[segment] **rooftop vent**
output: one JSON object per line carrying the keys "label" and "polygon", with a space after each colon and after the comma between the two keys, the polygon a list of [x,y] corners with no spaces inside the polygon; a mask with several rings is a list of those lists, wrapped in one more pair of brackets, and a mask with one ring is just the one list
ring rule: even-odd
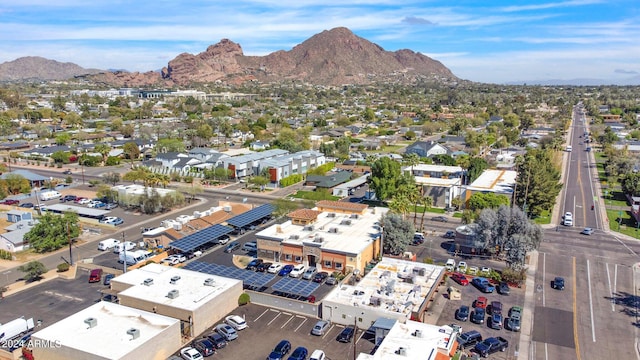
{"label": "rooftop vent", "polygon": [[140,330],[135,328],[131,328],[126,331],[126,333],[129,335],[131,335],[131,339],[129,340],[133,340],[137,339],[140,335]]}
{"label": "rooftop vent", "polygon": [[168,292],[167,297],[170,299],[174,299],[178,297],[179,297],[179,291],[174,289]]}
{"label": "rooftop vent", "polygon": [[331,218],[335,218],[336,217],[336,213],[328,213],[327,217]]}
{"label": "rooftop vent", "polygon": [[205,278],[204,285],[207,286],[214,286],[215,282],[216,281],[212,278],[207,278],[206,280]]}
{"label": "rooftop vent", "polygon": [[315,243],[322,243],[324,240],[324,238],[322,237],[316,236],[313,241]]}
{"label": "rooftop vent", "polygon": [[179,276],[173,276],[170,280],[170,284],[176,284],[181,277]]}
{"label": "rooftop vent", "polygon": [[351,220],[347,219],[345,219],[341,221],[341,225],[351,225],[352,221],[351,223]]}
{"label": "rooftop vent", "polygon": [[406,352],[406,348],[402,347],[399,348],[399,349],[395,351],[395,354],[402,356],[406,356],[407,355]]}
{"label": "rooftop vent", "polygon": [[351,214],[350,218],[353,219],[359,219],[359,215],[357,214]]}
{"label": "rooftop vent", "polygon": [[299,239],[299,235],[292,235],[288,238],[291,239],[297,239],[295,240]]}
{"label": "rooftop vent", "polygon": [[91,317],[84,319],[84,323],[88,325],[88,328],[93,328],[97,326],[97,319],[92,317]]}
{"label": "rooftop vent", "polygon": [[152,278],[148,278],[143,281],[143,285],[147,286],[151,286],[153,283],[154,282]]}
{"label": "rooftop vent", "polygon": [[309,225],[305,226],[303,230],[306,231],[312,231],[314,230],[314,226],[312,225]]}
{"label": "rooftop vent", "polygon": [[370,300],[370,305],[373,306],[377,306],[377,307],[381,306],[382,300],[381,298],[377,297],[371,297]]}
{"label": "rooftop vent", "polygon": [[338,233],[338,229],[334,227],[333,227],[331,228],[330,228],[328,232],[331,233]]}
{"label": "rooftop vent", "polygon": [[223,209],[225,212],[230,213],[232,211],[232,207],[228,205],[226,206],[224,206]]}
{"label": "rooftop vent", "polygon": [[414,333],[412,335],[418,338],[422,338],[423,336],[423,334],[421,330],[417,329],[416,329]]}

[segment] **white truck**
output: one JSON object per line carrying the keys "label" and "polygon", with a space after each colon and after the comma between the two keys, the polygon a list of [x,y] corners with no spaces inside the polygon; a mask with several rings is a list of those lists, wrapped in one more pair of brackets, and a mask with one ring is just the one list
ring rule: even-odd
{"label": "white truck", "polygon": [[132,251],[135,247],[135,243],[128,241],[126,241],[126,242],[115,245],[114,248],[113,252],[118,254],[119,253],[123,252],[123,250],[127,251],[128,253],[131,249]]}
{"label": "white truck", "polygon": [[33,318],[25,319],[21,317],[0,326],[0,344],[17,337],[26,334],[34,329],[34,323]]}
{"label": "white truck", "polygon": [[39,197],[40,201],[46,201],[59,198],[61,197],[61,193],[57,191],[51,190],[47,190],[49,191],[44,191],[39,193]]}
{"label": "white truck", "polygon": [[150,257],[152,253],[147,250],[135,250],[137,251],[128,252],[124,253],[124,252],[120,253],[119,258],[119,262],[122,263],[126,262],[127,265],[134,265],[138,263],[146,261]]}
{"label": "white truck", "polygon": [[99,241],[97,249],[102,251],[106,251],[115,247],[120,244],[120,241],[116,239],[111,238]]}

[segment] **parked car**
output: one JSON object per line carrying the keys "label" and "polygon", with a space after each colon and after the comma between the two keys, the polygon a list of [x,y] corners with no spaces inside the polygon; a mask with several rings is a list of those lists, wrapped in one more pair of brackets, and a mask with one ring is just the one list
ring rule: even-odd
{"label": "parked car", "polygon": [[482,341],[482,336],[479,332],[475,330],[471,330],[471,331],[466,332],[459,335],[458,336],[459,347],[463,349],[466,348],[473,346],[478,343]]}
{"label": "parked car", "polygon": [[321,283],[325,281],[328,277],[328,273],[326,272],[320,272],[316,273],[313,279],[313,281],[317,283]]}
{"label": "parked car", "polygon": [[463,274],[457,273],[452,273],[450,277],[451,279],[460,285],[465,286],[469,285],[469,281],[468,280]]}
{"label": "parked car", "polygon": [[332,275],[326,279],[325,284],[332,286],[336,285],[338,282],[337,278]]}
{"label": "parked car", "polygon": [[313,335],[320,336],[324,335],[327,330],[329,329],[330,325],[331,324],[327,321],[323,320],[319,320],[314,326],[311,331],[312,336]]}
{"label": "parked car", "polygon": [[484,324],[485,312],[484,308],[475,307],[471,315],[471,322],[473,322],[477,324]]}
{"label": "parked car", "polygon": [[495,291],[495,287],[490,283],[488,279],[481,277],[475,277],[472,281],[471,283],[479,290],[484,293],[492,293]]}
{"label": "parked car", "polygon": [[74,201],[78,198],[77,197],[76,195],[66,195],[62,197],[61,196],[60,201],[65,202],[70,201]]}
{"label": "parked car", "polygon": [[241,317],[237,315],[230,315],[225,318],[225,322],[232,327],[237,331],[239,331],[247,328],[247,324],[245,320]]}
{"label": "parked car", "polygon": [[282,267],[278,273],[279,276],[286,276],[290,274],[294,267],[293,265],[287,264]]}
{"label": "parked car", "polygon": [[492,314],[502,314],[502,303],[499,301],[492,301],[489,307],[491,315]]}
{"label": "parked car", "polygon": [[305,269],[305,265],[301,264],[298,264],[293,268],[289,274],[290,277],[297,278],[301,276]]}
{"label": "parked car", "polygon": [[431,218],[432,221],[445,222],[445,223],[448,222],[448,218],[444,216],[436,216]]}
{"label": "parked car", "polygon": [[282,269],[283,265],[279,263],[273,263],[267,270],[268,273],[276,274]]}
{"label": "parked car", "polygon": [[224,251],[226,253],[230,253],[236,250],[240,249],[241,245],[240,244],[238,241],[233,241],[227,245]]}
{"label": "parked car", "polygon": [[468,267],[465,261],[460,261],[457,267],[459,272],[464,273],[466,273]]}
{"label": "parked car", "polygon": [[471,266],[471,268],[470,266],[467,272],[470,275],[475,275],[477,274],[479,270],[478,267],[475,266]]}
{"label": "parked car", "polygon": [[486,297],[482,296],[480,296],[474,301],[473,306],[473,307],[485,309],[488,301]]}
{"label": "parked car", "polygon": [[112,279],[116,276],[113,274],[106,274],[104,278],[104,280],[103,284],[106,285],[110,285],[111,279]]}
{"label": "parked car", "polygon": [[448,230],[443,236],[444,238],[449,239],[454,239],[456,234],[455,231],[451,230]]}
{"label": "parked car", "polygon": [[215,352],[215,345],[209,339],[205,338],[200,338],[202,339],[195,340],[192,344],[192,346],[202,354],[202,356],[207,357],[212,356]]}
{"label": "parked car", "polygon": [[201,353],[196,349],[192,347],[185,347],[187,348],[183,348],[180,352],[181,357],[186,360],[196,360],[203,359],[203,357]]}
{"label": "parked car", "polygon": [[209,340],[213,342],[216,349],[220,349],[226,347],[227,343],[224,337],[218,333],[216,332],[211,332],[207,337]]}
{"label": "parked car", "polygon": [[19,207],[24,208],[34,208],[34,204],[30,202],[25,202],[27,203],[23,203],[19,205]]}
{"label": "parked car", "polygon": [[513,306],[509,311],[508,315],[509,317],[505,323],[505,328],[511,331],[520,331],[520,327],[522,312],[522,308],[519,306]]}
{"label": "parked car", "polygon": [[88,282],[90,283],[99,282],[102,280],[103,269],[92,269],[90,273]]}
{"label": "parked car", "polygon": [[336,340],[343,343],[350,343],[352,340],[354,333],[354,327],[352,326],[348,326],[343,329],[341,333],[337,336]]}
{"label": "parked car", "polygon": [[470,311],[468,306],[464,305],[462,305],[456,310],[455,315],[455,319],[461,321],[467,321],[469,317]]}
{"label": "parked car", "polygon": [[282,360],[286,354],[290,352],[291,348],[291,343],[287,340],[281,340],[275,347],[268,357],[267,360]]}
{"label": "parked car", "polygon": [[509,295],[510,291],[510,288],[507,282],[501,282],[498,287],[497,290],[499,294],[504,295]]}
{"label": "parked car", "polygon": [[271,262],[263,262],[256,267],[256,271],[259,272],[266,272],[267,270],[272,264]]}
{"label": "parked car", "polygon": [[108,220],[103,223],[116,226],[123,224],[124,222],[125,221],[121,218],[119,217],[115,217],[111,219]]}
{"label": "parked car", "polygon": [[584,228],[581,232],[581,234],[585,235],[589,235],[593,234],[594,230],[595,229],[591,228],[587,227],[588,228]]}
{"label": "parked car", "polygon": [[259,265],[264,262],[263,261],[262,259],[255,258],[257,259],[252,259],[246,267],[247,270],[250,270],[255,271],[258,265]]}
{"label": "parked car", "polygon": [[106,210],[111,210],[118,207],[118,204],[116,203],[107,203],[105,207]]}
{"label": "parked car", "polygon": [[309,280],[313,279],[313,278],[317,272],[317,268],[315,267],[309,267],[304,272],[302,276],[302,279],[307,280]]}
{"label": "parked car", "polygon": [[0,204],[9,205],[18,205],[19,203],[19,201],[18,200],[10,199],[6,199],[1,202],[0,203]]}
{"label": "parked car", "polygon": [[560,277],[555,277],[553,281],[552,282],[552,288],[559,290],[564,290],[565,288],[565,283],[564,278]]}
{"label": "parked car", "polygon": [[229,325],[227,324],[220,324],[215,327],[216,331],[225,338],[226,341],[232,341],[237,339],[238,335],[235,329]]}
{"label": "parked car", "polygon": [[308,350],[306,348],[302,347],[297,347],[291,354],[288,358],[288,360],[306,360],[308,354]]}
{"label": "parked car", "polygon": [[493,313],[490,318],[491,319],[490,326],[493,329],[497,330],[501,330],[502,328],[502,324],[503,320],[502,315],[497,313]]}

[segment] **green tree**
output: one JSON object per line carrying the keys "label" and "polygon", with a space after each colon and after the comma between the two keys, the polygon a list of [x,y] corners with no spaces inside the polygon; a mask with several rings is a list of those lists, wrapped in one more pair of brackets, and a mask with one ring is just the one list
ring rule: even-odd
{"label": "green tree", "polygon": [[477,179],[489,166],[486,160],[482,158],[478,157],[474,157],[469,160],[467,174],[469,183],[471,183]]}
{"label": "green tree", "polygon": [[4,180],[5,181],[8,194],[30,193],[31,189],[29,181],[21,175],[15,174],[7,174]]}
{"label": "green tree", "polygon": [[123,151],[126,157],[132,161],[137,160],[140,156],[140,151],[138,145],[134,142],[128,142],[123,145]]}
{"label": "green tree", "polygon": [[120,182],[121,178],[120,174],[116,172],[110,172],[102,175],[104,182],[110,184],[114,186],[119,182]]}
{"label": "green tree", "polygon": [[182,139],[174,139],[164,138],[166,139],[161,139],[157,142],[156,147],[156,151],[161,153],[170,152],[185,152],[185,147],[184,143]]}
{"label": "green tree", "polygon": [[38,261],[33,260],[27,263],[18,267],[18,271],[25,273],[24,279],[28,282],[32,282],[41,279],[41,277],[47,270],[44,264]]}
{"label": "green tree", "polygon": [[629,172],[622,176],[620,181],[623,193],[633,196],[638,196],[640,193],[640,173],[633,172]]}
{"label": "green tree", "polygon": [[475,192],[469,199],[468,203],[471,210],[481,210],[487,208],[491,208],[496,209],[503,205],[508,205],[510,201],[507,196],[493,193],[485,193]]}
{"label": "green tree", "polygon": [[51,159],[57,164],[68,164],[70,161],[70,153],[65,151],[57,151],[52,154],[51,155]]}
{"label": "green tree", "polygon": [[412,241],[415,232],[415,228],[411,222],[405,220],[399,215],[395,213],[388,213],[382,217],[381,221],[383,228],[383,253],[387,254],[398,255],[403,253]]}
{"label": "green tree", "polygon": [[71,136],[67,133],[61,133],[56,136],[55,141],[57,145],[65,145],[71,140]]}
{"label": "green tree", "polygon": [[41,253],[53,251],[59,249],[68,244],[70,240],[78,237],[80,232],[78,218],[78,214],[71,212],[65,212],[62,216],[46,212],[30,231],[25,234],[24,239],[35,252]]}
{"label": "green tree", "polygon": [[300,204],[296,201],[292,201],[289,199],[282,198],[284,199],[276,199],[274,202],[275,209],[274,214],[277,217],[279,217],[287,214],[299,208],[300,208]]}
{"label": "green tree", "polygon": [[270,182],[269,178],[268,178],[264,176],[254,176],[249,179],[249,183],[250,183],[260,188],[260,191],[262,191],[266,185]]}
{"label": "green tree", "polygon": [[553,149],[529,149],[525,155],[517,158],[516,163],[517,176],[516,183],[516,204],[521,207],[526,206],[526,212],[534,216],[537,216],[544,211],[550,210],[555,204],[556,198],[562,187],[560,180],[560,172],[552,160]]}
{"label": "green tree", "polygon": [[401,168],[399,163],[387,157],[381,157],[371,165],[370,187],[376,194],[377,198],[381,201],[385,201],[391,198],[397,190],[401,176]]}

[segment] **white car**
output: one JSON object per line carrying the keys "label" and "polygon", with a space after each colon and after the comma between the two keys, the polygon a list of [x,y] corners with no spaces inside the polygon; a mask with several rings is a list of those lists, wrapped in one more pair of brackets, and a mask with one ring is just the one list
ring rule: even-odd
{"label": "white car", "polygon": [[461,272],[466,273],[467,269],[467,265],[466,262],[462,261],[461,260],[458,264],[458,271]]}
{"label": "white car", "polygon": [[161,263],[165,263],[169,265],[176,265],[180,263],[179,259],[174,255],[172,255],[168,257],[161,260]]}
{"label": "white car", "polygon": [[566,226],[573,226],[573,217],[571,212],[566,212],[564,216],[564,219],[563,224]]}
{"label": "white car", "polygon": [[247,328],[247,325],[245,320],[241,317],[237,315],[230,315],[225,318],[225,322],[236,330],[239,331]]}
{"label": "white car", "polygon": [[192,347],[186,347],[180,351],[180,353],[183,359],[188,360],[196,360],[203,359],[203,357],[201,353],[196,349]]}
{"label": "white car", "polygon": [[480,271],[481,273],[486,274],[490,274],[491,272],[491,268],[487,267],[482,267]]}
{"label": "white car", "polygon": [[470,266],[468,270],[468,274],[472,275],[476,275],[477,274],[479,270],[478,267],[474,266]]}
{"label": "white car", "polygon": [[79,204],[86,205],[84,204],[88,204],[93,200],[91,200],[87,198],[84,198],[80,200],[79,199],[78,204]]}
{"label": "white car", "polygon": [[219,244],[225,245],[226,244],[230,241],[230,237],[227,235],[223,235],[225,236],[220,237],[219,242]]}
{"label": "white car", "polygon": [[303,272],[304,274],[305,269],[305,265],[301,264],[299,264],[295,266],[289,274],[290,277],[296,278],[300,277]]}
{"label": "white car", "polygon": [[282,269],[283,265],[279,263],[273,263],[267,270],[268,273],[276,274]]}
{"label": "white car", "polygon": [[100,223],[109,223],[114,220],[118,218],[116,217],[110,216],[106,216],[99,220]]}

